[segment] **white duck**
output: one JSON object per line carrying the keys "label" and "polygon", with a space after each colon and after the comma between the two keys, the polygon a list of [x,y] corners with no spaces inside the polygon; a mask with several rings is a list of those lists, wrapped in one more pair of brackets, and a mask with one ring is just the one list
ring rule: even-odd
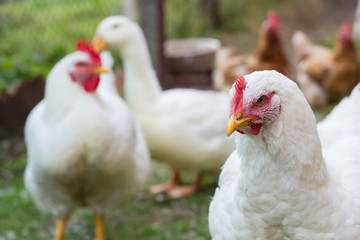
{"label": "white duck", "polygon": [[[135,123],[129,109],[122,99],[117,95],[112,74],[102,74],[101,81],[105,81],[98,86],[100,80],[99,73],[105,71],[101,64],[100,56],[96,54],[85,43],[78,43],[78,51],[68,55],[59,61],[50,72],[46,82],[45,97],[32,111],[28,117],[25,128],[25,139],[27,148],[28,158],[25,174],[25,185],[39,208],[44,211],[54,214],[57,218],[55,240],[63,240],[66,222],[73,209],[77,207],[88,207],[94,211],[96,223],[95,240],[105,240],[104,224],[103,219],[105,213],[126,203],[142,188],[149,174],[150,166],[150,156],[143,134]],[[105,65],[111,69],[112,61],[109,55],[103,55]]]}
{"label": "white duck", "polygon": [[[123,59],[124,65],[125,82],[124,89],[125,97],[136,118],[141,125],[149,146],[153,158],[166,163],[173,167],[172,179],[167,183],[155,186],[149,190],[153,193],[167,191],[171,197],[181,197],[191,194],[199,189],[202,173],[206,171],[214,171],[219,172],[228,155],[236,148],[232,139],[227,139],[224,133],[224,125],[227,121],[226,117],[230,108],[227,94],[221,92],[190,89],[175,89],[162,91],[152,65],[144,36],[142,31],[138,24],[123,16],[112,16],[103,20],[98,26],[97,35],[94,41],[95,48],[99,51],[107,46],[118,49]],[[179,185],[179,169],[195,170],[199,173],[194,185],[187,187]]]}
{"label": "white duck", "polygon": [[[232,103],[231,115],[227,128],[228,135],[232,134],[235,130],[246,134],[236,134],[236,150],[228,158],[220,175],[219,186],[211,203],[209,214],[209,227],[213,239],[360,239],[360,153],[357,149],[360,143],[360,111],[355,103],[360,101],[359,85],[353,92],[349,99],[344,100],[325,121],[329,127],[327,131],[337,131],[337,136],[321,136],[322,142],[326,143],[326,147],[322,148],[314,115],[304,96],[295,83],[284,76],[274,71],[255,72],[238,79],[230,92]],[[318,126],[321,135],[325,129],[325,125]],[[330,142],[329,137],[339,138]],[[344,128],[347,134],[339,134]]]}

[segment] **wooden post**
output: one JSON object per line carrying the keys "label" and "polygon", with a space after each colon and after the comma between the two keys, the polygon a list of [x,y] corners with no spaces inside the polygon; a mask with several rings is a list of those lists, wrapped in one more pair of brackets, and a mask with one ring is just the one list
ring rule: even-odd
{"label": "wooden post", "polygon": [[221,25],[220,8],[220,4],[218,0],[199,0],[198,3],[200,11],[203,13],[203,17],[209,19],[211,24],[212,24],[212,27],[217,28],[219,28]]}
{"label": "wooden post", "polygon": [[160,83],[163,83],[165,71],[165,61],[163,45],[165,37],[164,30],[164,9],[163,11],[164,4],[164,0],[140,0],[139,4],[140,14],[140,24],[143,29],[146,38],[151,56],[153,66],[158,76]]}

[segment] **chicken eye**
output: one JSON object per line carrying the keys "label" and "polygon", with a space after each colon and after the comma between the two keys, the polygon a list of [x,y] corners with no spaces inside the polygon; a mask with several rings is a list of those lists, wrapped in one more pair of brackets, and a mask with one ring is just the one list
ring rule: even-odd
{"label": "chicken eye", "polygon": [[265,101],[265,96],[261,96],[255,103],[258,107],[259,106],[263,105],[263,104]]}
{"label": "chicken eye", "polygon": [[85,62],[78,62],[75,64],[79,67],[84,67],[88,64]]}
{"label": "chicken eye", "polygon": [[121,25],[117,23],[113,24],[112,27],[114,29],[116,29]]}

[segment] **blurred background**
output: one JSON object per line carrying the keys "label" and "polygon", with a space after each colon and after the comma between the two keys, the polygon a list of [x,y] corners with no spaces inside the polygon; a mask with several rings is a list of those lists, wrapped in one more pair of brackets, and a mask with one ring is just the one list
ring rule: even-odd
{"label": "blurred background", "polygon": [[[41,216],[24,189],[22,179],[26,156],[22,132],[25,119],[30,110],[43,96],[44,80],[55,63],[65,55],[73,51],[77,39],[90,39],[94,36],[97,25],[102,19],[110,15],[127,14],[134,18],[143,26],[151,49],[163,48],[163,41],[171,39],[200,37],[218,39],[222,46],[231,46],[241,53],[253,53],[256,47],[258,31],[269,10],[276,10],[281,20],[281,31],[287,55],[292,56],[290,41],[294,31],[299,30],[306,32],[313,42],[329,47],[333,46],[336,32],[344,21],[353,22],[357,5],[357,0],[271,0],[144,0],[133,1],[117,0],[0,0],[0,240],[21,239],[50,239],[53,233],[53,217],[46,215]],[[129,206],[110,215],[108,221],[108,239],[208,239],[207,218],[208,206],[216,184],[216,179],[208,178],[208,187],[202,193],[185,199],[169,200],[161,196],[154,197],[145,192]],[[185,87],[211,88],[211,76],[209,72],[195,76],[187,83],[180,74],[172,74],[167,56],[153,57],[155,67],[164,69],[158,71],[164,88]],[[68,239],[92,239],[92,214],[79,209],[71,220],[67,231]],[[155,173],[153,183],[168,179],[168,169],[154,162]],[[117,54],[113,54],[116,60],[115,66],[121,94],[122,71],[121,60]],[[155,27],[149,23],[161,20]]]}

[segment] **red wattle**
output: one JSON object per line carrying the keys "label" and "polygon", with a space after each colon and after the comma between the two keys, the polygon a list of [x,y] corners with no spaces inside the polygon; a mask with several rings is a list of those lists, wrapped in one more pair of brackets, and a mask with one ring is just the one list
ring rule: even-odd
{"label": "red wattle", "polygon": [[253,135],[258,135],[262,126],[261,124],[250,124],[250,128]]}
{"label": "red wattle", "polygon": [[236,129],[236,131],[242,134],[244,134],[244,132],[238,129]]}
{"label": "red wattle", "polygon": [[88,80],[83,83],[82,84],[83,87],[86,92],[94,92],[98,86],[100,79],[100,77],[96,75],[92,75],[89,79],[90,80]]}

